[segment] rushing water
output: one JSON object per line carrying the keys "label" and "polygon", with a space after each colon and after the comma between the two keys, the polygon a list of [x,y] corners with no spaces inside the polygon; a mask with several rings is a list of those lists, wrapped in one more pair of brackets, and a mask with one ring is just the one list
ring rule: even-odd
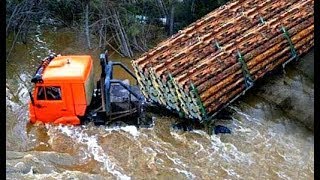
{"label": "rushing water", "polygon": [[[156,115],[154,127],[138,129],[134,126],[127,126],[112,128],[101,126],[87,125],[74,127],[70,126],[32,125],[28,124],[28,89],[32,87],[30,81],[40,59],[45,57],[49,49],[62,54],[90,54],[94,58],[97,77],[99,76],[98,49],[86,50],[83,39],[70,30],[43,31],[39,25],[37,34],[31,38],[28,45],[19,44],[15,47],[8,60],[6,75],[6,100],[7,104],[6,127],[7,138],[6,145],[7,154],[6,163],[7,179],[13,178],[18,179],[162,179],[313,179],[314,169],[313,97],[313,71],[303,72],[313,64],[313,51],[303,58],[300,63],[295,63],[286,67],[287,74],[275,74],[261,81],[257,86],[228,108],[230,118],[216,120],[218,124],[223,124],[232,130],[232,134],[209,135],[202,129],[185,132],[172,129],[170,125],[178,119],[169,115]],[[111,58],[129,65],[129,61],[112,52]],[[120,71],[116,71],[116,77],[129,78]]]}

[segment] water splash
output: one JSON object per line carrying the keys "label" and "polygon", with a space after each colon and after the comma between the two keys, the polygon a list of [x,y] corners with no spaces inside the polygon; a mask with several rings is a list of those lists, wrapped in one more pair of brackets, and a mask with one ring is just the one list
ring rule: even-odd
{"label": "water splash", "polygon": [[122,171],[123,173],[123,170],[110,160],[109,156],[107,154],[98,143],[97,138],[97,134],[91,136],[89,135],[80,128],[65,126],[61,125],[57,126],[53,126],[47,125],[48,129],[48,133],[51,137],[52,136],[54,135],[54,131],[57,130],[63,134],[66,135],[71,138],[77,143],[83,144],[87,145],[87,151],[92,155],[93,155],[94,160],[95,160],[102,163],[103,164],[103,168],[115,176],[119,179],[128,180],[126,179],[131,179],[130,177],[120,172]]}
{"label": "water splash", "polygon": [[121,127],[120,129],[130,134],[134,137],[136,138],[137,137],[140,135],[139,131],[138,131],[136,126],[124,126],[126,127]]}

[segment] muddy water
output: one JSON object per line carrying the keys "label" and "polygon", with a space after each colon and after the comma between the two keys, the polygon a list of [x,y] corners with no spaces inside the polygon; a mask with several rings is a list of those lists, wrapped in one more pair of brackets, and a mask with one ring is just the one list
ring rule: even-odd
{"label": "muddy water", "polygon": [[[202,128],[188,132],[177,131],[171,128],[172,123],[176,121],[175,117],[155,114],[156,118],[154,126],[148,129],[144,128],[138,129],[133,126],[128,126],[113,128],[89,125],[76,127],[43,125],[29,125],[27,113],[28,91],[31,86],[30,80],[38,63],[47,53],[49,49],[62,54],[91,54],[95,59],[95,67],[100,67],[97,59],[100,49],[86,50],[81,36],[69,30],[45,31],[39,27],[39,33],[31,37],[28,45],[18,44],[12,53],[7,64],[6,91],[7,112],[6,119],[7,135],[6,148],[7,152],[6,159],[7,178],[26,179],[161,179],[313,179],[314,170],[313,97],[313,72],[307,71],[313,63],[313,51],[306,56],[299,62],[286,67],[286,74],[275,74],[265,79],[238,101],[232,104],[228,109],[229,117],[225,119],[218,119],[217,123],[225,125],[232,130],[231,134],[208,135]],[[112,51],[110,58],[129,64],[128,60],[122,58]],[[116,77],[125,76],[122,72],[117,71]],[[100,75],[98,70],[96,78]]]}

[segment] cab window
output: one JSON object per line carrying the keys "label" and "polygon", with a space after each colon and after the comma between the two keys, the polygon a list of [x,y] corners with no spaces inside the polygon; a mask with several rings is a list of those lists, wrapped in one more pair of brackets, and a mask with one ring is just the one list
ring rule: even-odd
{"label": "cab window", "polygon": [[61,87],[59,86],[40,86],[38,87],[37,100],[61,100]]}
{"label": "cab window", "polygon": [[61,88],[57,86],[52,86],[50,87],[45,87],[46,92],[47,100],[61,100]]}
{"label": "cab window", "polygon": [[40,86],[42,87],[38,87],[37,100],[45,100],[45,94],[44,87]]}

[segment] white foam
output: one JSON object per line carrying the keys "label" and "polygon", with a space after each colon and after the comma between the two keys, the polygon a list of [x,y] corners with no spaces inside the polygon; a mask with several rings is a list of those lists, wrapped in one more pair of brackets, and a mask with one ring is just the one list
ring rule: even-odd
{"label": "white foam", "polygon": [[232,169],[227,169],[222,166],[221,167],[222,169],[227,172],[228,175],[232,176],[236,176],[238,180],[239,177],[240,179],[240,175],[239,175]]}
{"label": "white foam", "polygon": [[193,154],[197,155],[199,152],[204,151],[205,151],[205,150],[202,144],[201,144],[195,140],[193,142],[200,147],[199,150],[198,150]]}
{"label": "white foam", "polygon": [[[186,164],[183,163],[180,159],[176,158],[171,158],[167,153],[167,151],[165,154],[169,160],[170,159],[175,165],[177,165],[185,169],[187,168]],[[196,176],[192,174],[192,173],[185,170],[183,170],[175,168],[175,169],[177,172],[185,174],[188,177],[186,178],[190,178],[194,179]],[[177,154],[175,151],[174,154]]]}
{"label": "white foam", "polygon": [[288,180],[292,178],[288,177],[285,173],[284,175],[284,172],[277,172],[273,171],[278,175],[279,178],[283,179],[287,179]]}
{"label": "white foam", "polygon": [[140,133],[139,132],[136,127],[137,126],[124,126],[126,127],[121,127],[120,129],[130,134],[135,137],[138,137]]}
{"label": "white foam", "polygon": [[238,125],[239,129],[238,128],[234,130],[238,131],[236,132],[248,133],[248,134],[252,132],[253,131],[249,128],[242,127],[241,125]]}
{"label": "white foam", "polygon": [[205,131],[201,130],[194,130],[191,132],[204,136],[208,136],[208,135]]}
{"label": "white foam", "polygon": [[21,107],[20,104],[11,100],[14,96],[15,95],[11,94],[10,90],[6,87],[6,106],[10,108],[11,108],[12,111],[16,111],[17,110]]}
{"label": "white foam", "polygon": [[116,179],[123,179],[128,180],[126,179],[131,179],[130,177],[126,175],[121,173],[120,171],[124,171],[119,167],[118,167],[113,163],[105,152],[99,144],[98,145],[97,138],[97,134],[92,136],[90,136],[79,128],[66,126],[60,126],[62,125],[54,127],[50,127],[48,134],[51,135],[50,130],[57,128],[59,131],[75,140],[77,143],[86,144],[87,146],[87,150],[92,154],[94,159],[99,162],[103,163],[103,168],[112,174],[118,178]]}
{"label": "white foam", "polygon": [[18,90],[19,94],[18,92],[19,101],[20,100],[22,104],[27,104],[29,100],[28,89],[23,83],[19,83],[18,85],[19,85]]}
{"label": "white foam", "polygon": [[[250,122],[254,122],[255,124],[262,125],[261,120],[251,116],[245,113],[238,108],[233,106],[230,106],[229,108],[235,111],[236,111],[236,113],[240,115],[246,117],[244,118]],[[242,122],[236,118],[232,117],[231,117],[234,122],[235,120],[241,124],[242,124]]]}
{"label": "white foam", "polygon": [[19,162],[13,167],[17,168],[19,166],[24,166],[24,162]]}
{"label": "white foam", "polygon": [[29,175],[33,175],[34,174],[33,170],[33,166],[31,166],[30,171],[26,174]]}
{"label": "white foam", "polygon": [[170,131],[170,134],[176,139],[180,141],[185,142],[186,140],[186,138],[180,135],[176,132],[172,131],[174,132]]}
{"label": "white foam", "polygon": [[230,143],[225,143],[220,140],[220,136],[214,135],[212,135],[211,138],[211,147],[215,150],[216,154],[217,154],[228,162],[234,162],[234,161],[242,163],[250,164],[252,161],[250,156],[249,155],[238,150],[237,147]]}
{"label": "white foam", "polygon": [[20,108],[20,105],[12,101],[7,98],[6,99],[6,106],[8,107],[13,111],[15,111]]}
{"label": "white foam", "polygon": [[188,179],[195,179],[196,176],[190,172],[185,170],[181,170],[177,168],[173,168],[179,173],[180,173],[184,174]]}
{"label": "white foam", "polygon": [[23,73],[19,75],[22,81],[25,82],[27,81],[29,77],[28,76],[27,74]]}
{"label": "white foam", "polygon": [[157,152],[155,151],[150,147],[143,147],[142,149],[145,154],[153,154]]}

